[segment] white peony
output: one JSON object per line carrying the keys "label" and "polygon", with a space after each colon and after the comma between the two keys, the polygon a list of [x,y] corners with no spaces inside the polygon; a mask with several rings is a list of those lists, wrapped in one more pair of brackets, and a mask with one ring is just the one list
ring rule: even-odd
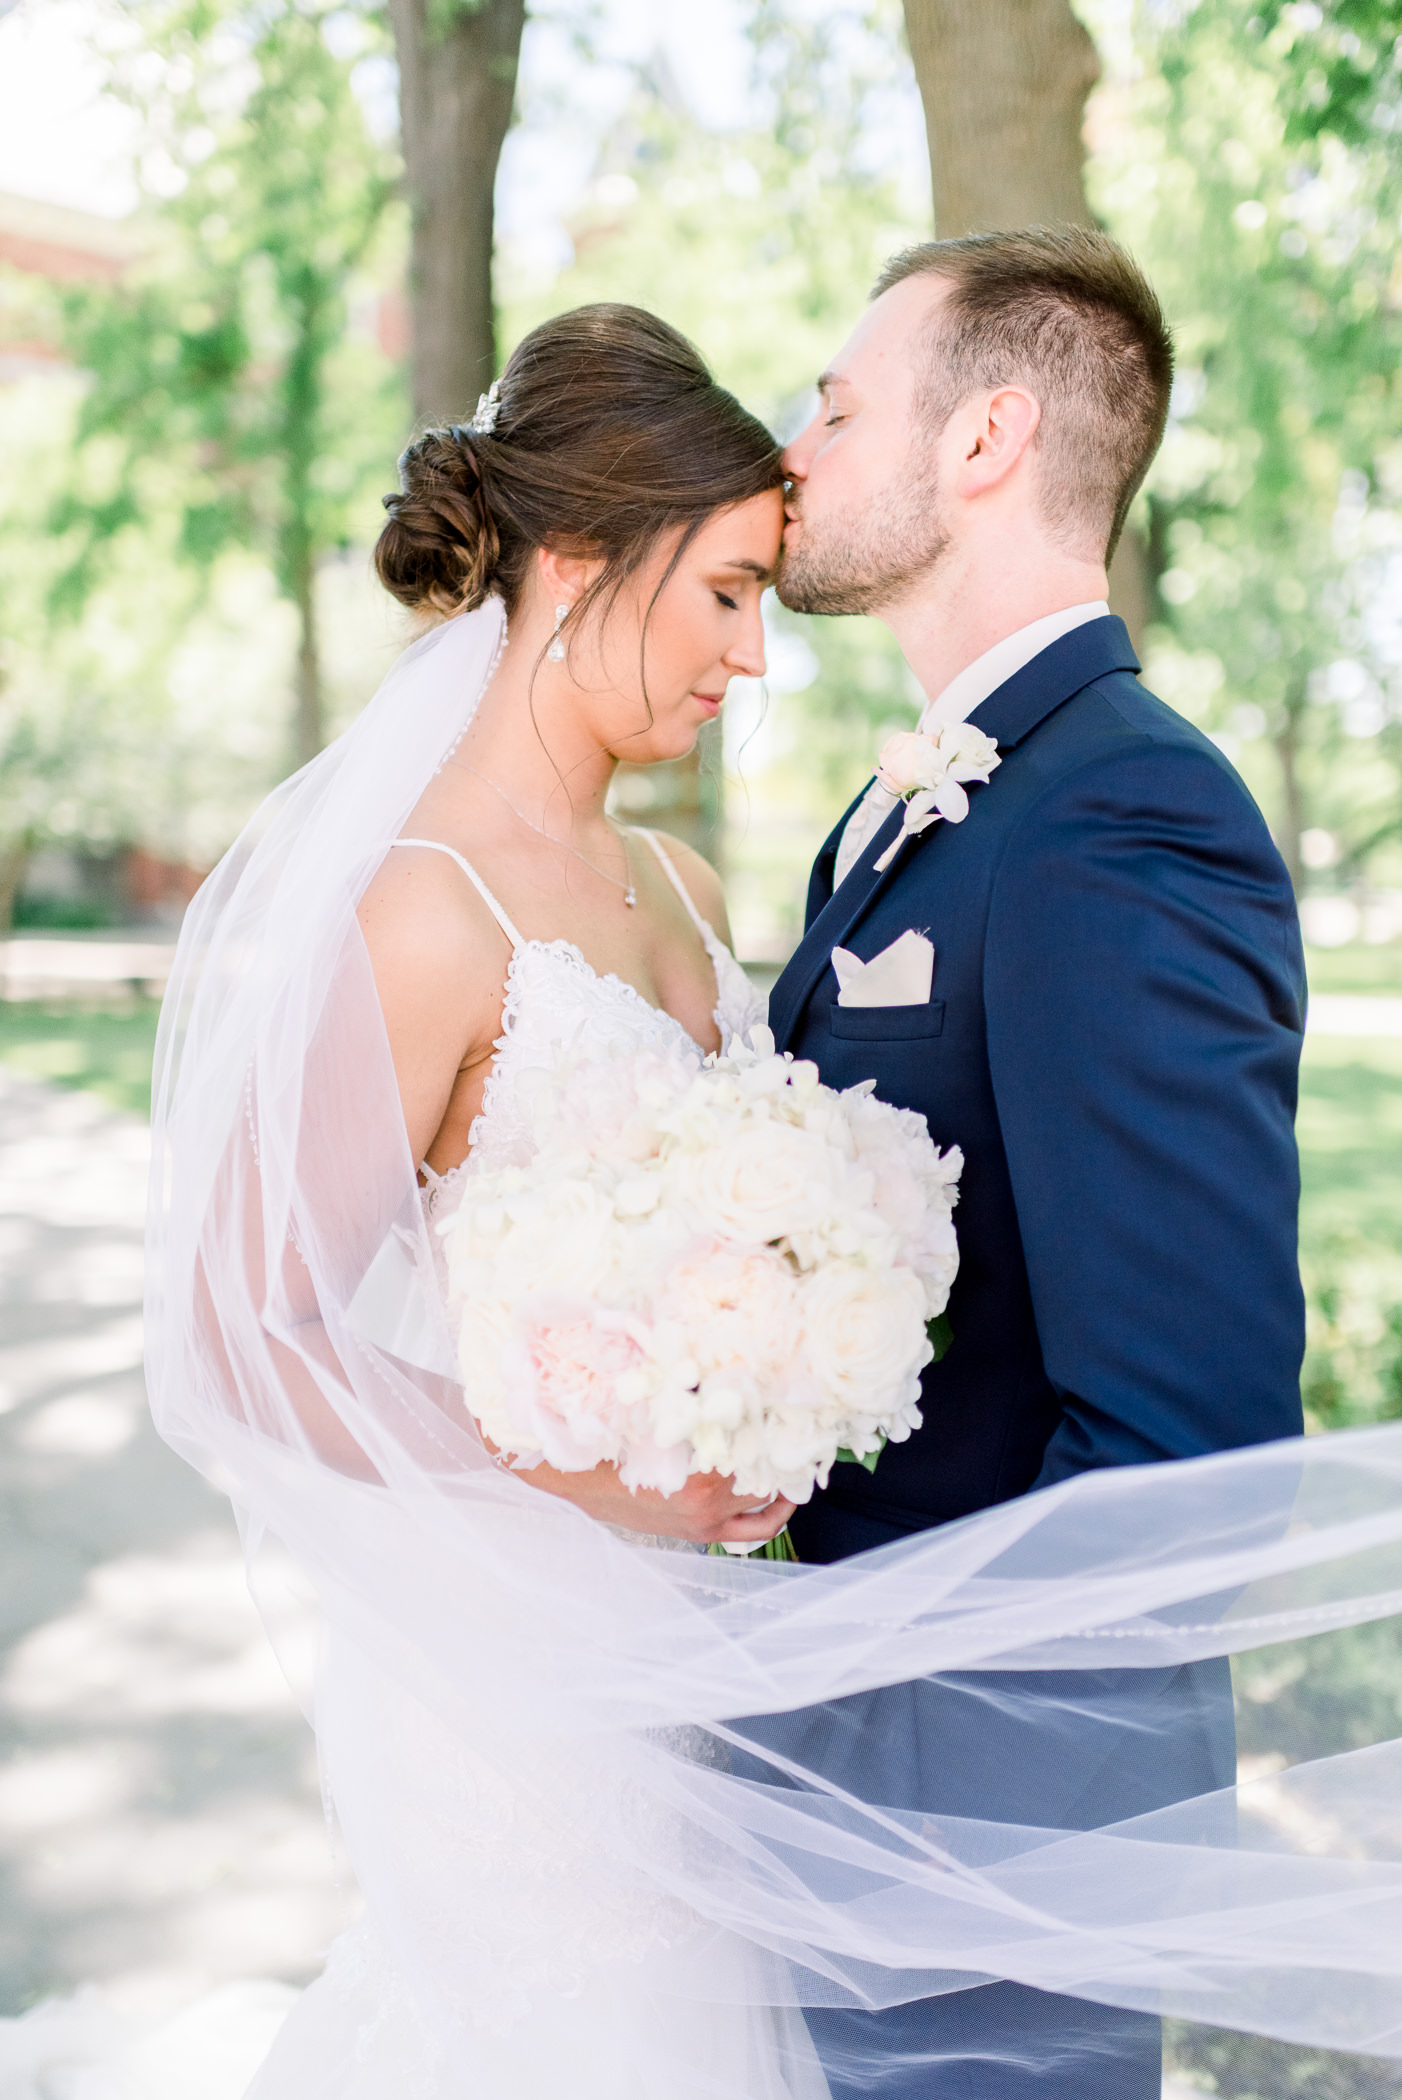
{"label": "white peony", "polygon": [[782,1255],[768,1247],[734,1249],[714,1240],[700,1244],[667,1273],[661,1296],[665,1319],[695,1337],[694,1350],[700,1364],[709,1370],[736,1365],[748,1366],[772,1382],[782,1376],[799,1350],[802,1334],[796,1278]]}

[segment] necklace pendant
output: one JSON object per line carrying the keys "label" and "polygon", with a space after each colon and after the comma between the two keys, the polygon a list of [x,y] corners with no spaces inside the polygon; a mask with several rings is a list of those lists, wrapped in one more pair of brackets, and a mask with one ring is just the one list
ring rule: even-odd
{"label": "necklace pendant", "polygon": [[636,893],[634,887],[630,884],[625,892],[624,899],[626,905],[631,908],[636,906]]}

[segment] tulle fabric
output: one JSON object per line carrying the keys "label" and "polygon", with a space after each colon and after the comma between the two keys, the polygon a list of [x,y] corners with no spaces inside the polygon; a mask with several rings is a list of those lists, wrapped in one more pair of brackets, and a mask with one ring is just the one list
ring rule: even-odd
{"label": "tulle fabric", "polygon": [[[380,1011],[354,911],[368,879],[474,707],[502,639],[496,605],[453,621],[407,650],[356,727],[271,799],[189,910],[158,1044],[149,1313],[152,1405],[164,1436],[232,1494],[252,1557],[265,1536],[283,1541],[317,1588],[328,1640],[316,1718],[331,1789],[370,1916],[353,1947],[381,1980],[382,2022],[319,2084],[347,1951],[293,2016],[278,2053],[300,2049],[305,2076],[275,2090],[370,2100],[402,2090],[410,2035],[444,2094],[531,2093],[541,2004],[614,2067],[609,2093],[809,2100],[824,2089],[800,2016],[804,2007],[886,2008],[995,1980],[1322,2045],[1402,2055],[1402,1743],[1346,1753],[1233,1790],[1220,1754],[1196,1755],[1213,1658],[1386,1615],[1402,1607],[1402,1428],[1387,1427],[1082,1478],[828,1568],[756,1564],[629,1543],[491,1462],[463,1405]],[[1052,1767],[1088,1777],[1111,1740],[1132,1781],[1105,1789],[1101,1827],[1060,1811]],[[989,1744],[989,1794],[950,1810],[935,1781],[953,1745]],[[920,1734],[932,1799],[902,1763],[906,1723]]]}

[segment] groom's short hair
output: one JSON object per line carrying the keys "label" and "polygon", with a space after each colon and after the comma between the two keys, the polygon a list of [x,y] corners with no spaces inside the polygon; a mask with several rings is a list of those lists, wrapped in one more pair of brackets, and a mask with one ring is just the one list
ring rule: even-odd
{"label": "groom's short hair", "polygon": [[1172,337],[1154,291],[1130,256],[1103,233],[1074,225],[984,234],[920,244],[892,258],[873,288],[873,299],[911,276],[932,276],[950,286],[923,349],[927,369],[917,366],[918,410],[936,433],[971,394],[1010,384],[1024,385],[1041,403],[1042,514],[1055,539],[1070,545],[1091,533],[1112,555],[1130,505],[1163,438],[1173,371]]}

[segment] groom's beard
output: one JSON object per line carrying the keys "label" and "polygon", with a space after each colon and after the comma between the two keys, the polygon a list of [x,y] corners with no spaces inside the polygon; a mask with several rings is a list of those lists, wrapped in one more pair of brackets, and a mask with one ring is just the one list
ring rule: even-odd
{"label": "groom's beard", "polygon": [[802,530],[793,553],[785,552],[775,586],[779,601],[796,612],[836,615],[876,613],[891,605],[931,572],[949,548],[950,535],[943,519],[936,476],[910,476],[888,493],[879,512],[871,510],[856,518],[832,518],[819,528],[804,514],[802,488],[796,494]]}

